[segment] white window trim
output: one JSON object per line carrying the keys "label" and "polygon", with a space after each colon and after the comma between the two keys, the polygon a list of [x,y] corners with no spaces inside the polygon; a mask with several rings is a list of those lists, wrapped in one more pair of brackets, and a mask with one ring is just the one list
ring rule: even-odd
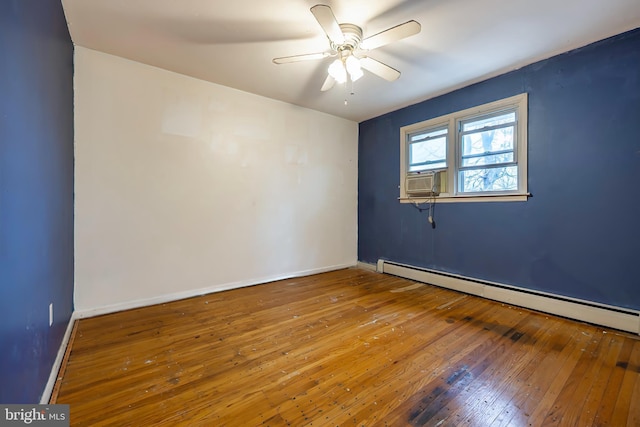
{"label": "white window trim", "polygon": [[[527,178],[527,143],[528,101],[527,92],[518,95],[467,109],[402,127],[400,131],[400,193],[399,202],[404,203],[419,203],[436,199],[440,202],[487,202],[526,201],[529,197]],[[458,142],[458,135],[457,126],[459,121],[487,114],[497,110],[511,108],[518,108],[518,120],[516,128],[517,138],[518,190],[513,192],[470,193],[456,194],[457,176],[456,169]],[[444,126],[448,127],[447,146],[447,169],[446,188],[443,188],[438,196],[426,197],[407,197],[405,186],[406,178],[408,171],[408,162],[407,141],[408,135],[427,128],[435,128]]]}

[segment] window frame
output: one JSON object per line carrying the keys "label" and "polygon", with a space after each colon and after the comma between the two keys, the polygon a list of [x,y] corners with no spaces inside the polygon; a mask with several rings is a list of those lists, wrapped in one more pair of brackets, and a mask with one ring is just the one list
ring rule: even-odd
{"label": "window frame", "polygon": [[[400,128],[400,195],[399,199],[401,203],[418,203],[436,198],[439,202],[475,202],[498,201],[526,201],[529,197],[527,178],[527,133],[528,99],[527,92],[517,95],[442,116],[405,126]],[[477,192],[460,192],[458,184],[462,160],[462,124],[471,121],[490,117],[506,111],[515,111],[516,117],[514,127],[514,160],[512,164],[517,165],[518,171],[518,189],[509,191]],[[445,175],[442,180],[445,184],[438,196],[408,197],[405,188],[407,176],[418,173],[409,171],[409,137],[421,132],[428,133],[445,127],[449,130],[446,134],[446,168],[437,170]],[[432,172],[432,170],[426,170],[421,173]]]}

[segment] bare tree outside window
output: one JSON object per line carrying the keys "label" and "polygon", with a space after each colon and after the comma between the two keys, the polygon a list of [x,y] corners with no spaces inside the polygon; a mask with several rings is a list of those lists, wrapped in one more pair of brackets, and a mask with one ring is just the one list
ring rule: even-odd
{"label": "bare tree outside window", "polygon": [[515,151],[515,112],[512,111],[501,115],[469,121],[462,124],[461,141],[461,166],[459,174],[459,192],[486,192],[516,190],[518,186],[518,176],[517,165],[514,165]]}

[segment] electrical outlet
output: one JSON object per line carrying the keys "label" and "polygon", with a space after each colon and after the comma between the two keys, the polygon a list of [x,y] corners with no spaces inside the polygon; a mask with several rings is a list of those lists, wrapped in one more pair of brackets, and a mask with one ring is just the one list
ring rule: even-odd
{"label": "electrical outlet", "polygon": [[51,327],[53,323],[53,303],[50,303],[49,306],[49,326]]}

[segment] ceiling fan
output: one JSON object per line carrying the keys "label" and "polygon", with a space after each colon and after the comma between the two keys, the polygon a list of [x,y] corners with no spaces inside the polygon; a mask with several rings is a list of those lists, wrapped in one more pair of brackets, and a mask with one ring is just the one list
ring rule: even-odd
{"label": "ceiling fan", "polygon": [[364,39],[361,27],[350,23],[338,23],[329,5],[314,5],[310,10],[326,34],[330,44],[330,50],[322,52],[275,58],[272,60],[276,64],[282,64],[302,61],[323,59],[329,57],[336,57],[328,69],[328,75],[320,91],[326,91],[330,89],[337,83],[344,83],[348,80],[355,81],[362,77],[364,69],[388,81],[393,81],[399,78],[400,72],[388,65],[367,56],[366,52],[419,33],[422,25],[413,20],[395,26]]}

